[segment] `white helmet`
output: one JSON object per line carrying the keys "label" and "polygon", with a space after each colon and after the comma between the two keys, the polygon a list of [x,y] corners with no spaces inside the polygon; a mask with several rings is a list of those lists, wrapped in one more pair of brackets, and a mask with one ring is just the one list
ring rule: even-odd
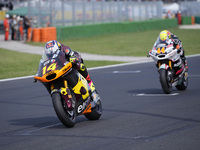
{"label": "white helmet", "polygon": [[47,42],[45,46],[45,50],[44,48],[46,54],[53,54],[58,50],[60,50],[60,43],[55,40],[53,40],[48,42]]}

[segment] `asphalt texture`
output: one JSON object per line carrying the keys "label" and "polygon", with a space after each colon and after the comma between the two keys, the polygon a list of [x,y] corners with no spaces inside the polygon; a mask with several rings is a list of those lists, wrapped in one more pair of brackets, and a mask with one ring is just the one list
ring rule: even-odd
{"label": "asphalt texture", "polygon": [[96,121],[89,121],[83,116],[78,116],[76,125],[72,128],[67,128],[60,123],[55,113],[52,105],[51,98],[41,83],[33,83],[33,77],[21,79],[0,82],[0,139],[0,150],[34,150],[38,149],[43,150],[75,150],[79,149],[86,150],[92,149],[101,150],[196,150],[200,149],[200,81],[200,71],[199,67],[200,61],[200,56],[188,58],[189,74],[189,85],[186,91],[179,91],[174,87],[171,94],[167,95],[162,91],[156,68],[153,62],[137,64],[129,64],[122,66],[89,70],[91,76],[102,99],[103,113],[100,119]]}

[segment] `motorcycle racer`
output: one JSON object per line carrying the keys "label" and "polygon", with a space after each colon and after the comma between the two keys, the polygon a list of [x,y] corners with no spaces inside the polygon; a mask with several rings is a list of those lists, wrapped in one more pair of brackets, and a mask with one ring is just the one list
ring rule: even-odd
{"label": "motorcycle racer", "polygon": [[181,59],[183,60],[186,70],[188,70],[187,62],[187,58],[186,60],[184,49],[183,49],[181,40],[174,34],[167,30],[162,30],[159,34],[159,35],[156,42],[155,43],[153,47],[153,49],[155,48],[158,43],[163,43],[161,42],[169,41],[170,38],[173,43],[174,47],[175,48],[179,51]]}
{"label": "motorcycle racer", "polygon": [[158,37],[156,42],[154,44],[153,48],[149,51],[148,56],[152,58],[154,60],[157,70],[159,74],[160,83],[163,90],[166,94],[170,94],[172,88],[174,85],[177,89],[182,91],[187,89],[188,83],[187,63],[182,46],[182,42],[178,39],[179,38],[166,30],[162,30],[164,31],[161,31]]}
{"label": "motorcycle racer", "polygon": [[[95,96],[94,94],[93,94],[96,89],[95,88],[93,81],[92,81],[90,76],[85,65],[84,64],[83,60],[78,52],[74,51],[69,47],[55,40],[50,40],[52,41],[49,41],[45,44],[44,51],[45,54],[53,55],[55,54],[57,50],[63,51],[65,54],[65,58],[73,64],[74,68],[76,68],[81,75],[86,79],[90,87],[92,94],[93,100]],[[46,57],[46,55],[43,55],[43,57]],[[48,86],[47,89],[49,92]],[[37,77],[37,74],[36,75]]]}

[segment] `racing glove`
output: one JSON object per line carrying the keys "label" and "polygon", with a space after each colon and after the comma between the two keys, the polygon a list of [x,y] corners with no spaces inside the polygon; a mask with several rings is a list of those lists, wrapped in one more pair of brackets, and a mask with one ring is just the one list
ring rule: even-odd
{"label": "racing glove", "polygon": [[82,67],[82,64],[78,59],[76,56],[71,56],[69,59],[69,60],[72,64],[77,70],[82,70],[83,67],[84,69],[84,64]]}
{"label": "racing glove", "polygon": [[74,64],[78,63],[79,62],[77,57],[75,56],[71,56],[69,59],[70,62]]}
{"label": "racing glove", "polygon": [[178,51],[178,53],[180,53],[182,49],[182,42],[180,40],[176,39],[172,40],[174,41],[173,45],[175,50],[176,48]]}

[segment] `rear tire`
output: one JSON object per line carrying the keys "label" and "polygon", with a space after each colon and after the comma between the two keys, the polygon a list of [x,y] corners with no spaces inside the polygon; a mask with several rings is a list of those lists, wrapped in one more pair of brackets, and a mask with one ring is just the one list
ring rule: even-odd
{"label": "rear tire", "polygon": [[92,107],[92,111],[93,112],[89,113],[84,114],[87,119],[92,120],[98,120],[100,117],[102,113],[102,108],[101,99],[100,101],[99,99],[98,104],[96,104],[96,105],[93,109]]}
{"label": "rear tire", "polygon": [[160,81],[162,88],[165,93],[166,94],[170,94],[171,92],[171,86],[169,82],[170,82],[168,77],[167,72],[165,69],[160,69],[159,71],[160,77]]}
{"label": "rear tire", "polygon": [[54,107],[55,113],[56,111],[57,116],[64,126],[65,125],[67,127],[71,128],[72,126],[73,128],[76,122],[76,113],[74,108],[72,112],[71,110],[71,114],[66,110],[63,101],[62,103],[62,99],[60,93],[53,93],[52,96],[52,102]]}
{"label": "rear tire", "polygon": [[188,83],[188,76],[186,74],[188,72],[185,72],[185,76],[184,75],[183,80],[180,85],[177,85],[176,88],[181,91],[183,91],[187,89]]}

